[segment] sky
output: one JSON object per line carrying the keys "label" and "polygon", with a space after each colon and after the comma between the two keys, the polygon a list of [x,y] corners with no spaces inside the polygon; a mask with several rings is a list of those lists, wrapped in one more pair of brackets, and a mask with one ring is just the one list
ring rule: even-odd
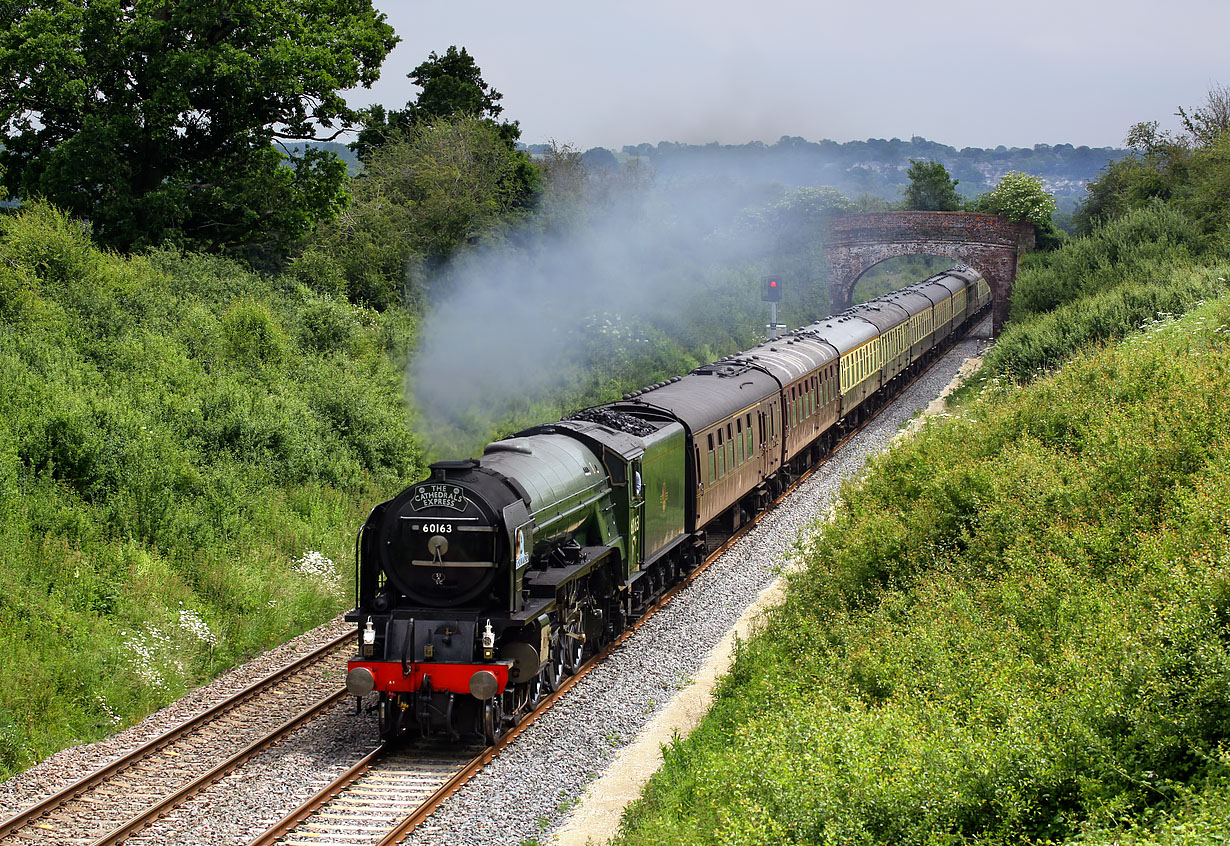
{"label": "sky", "polygon": [[1230,84],[1230,1],[1216,0],[1036,0],[1020,3],[989,3],[984,0],[863,0],[761,0],[755,4],[730,0],[627,0],[617,3],[461,0],[434,3],[374,0],[402,40],[386,60],[377,85],[348,92],[350,104],[401,107],[418,93],[406,76],[417,64],[453,45],[468,49],[488,84],[504,94],[502,118],[520,121],[523,143],[557,142],[582,149],[665,142],[740,144],[756,140],[771,144],[784,135],[840,141],[919,136],[959,148],[1053,144],[1121,146],[1132,123],[1157,119],[1164,129],[1177,129],[1176,107],[1199,106],[1212,84]]}

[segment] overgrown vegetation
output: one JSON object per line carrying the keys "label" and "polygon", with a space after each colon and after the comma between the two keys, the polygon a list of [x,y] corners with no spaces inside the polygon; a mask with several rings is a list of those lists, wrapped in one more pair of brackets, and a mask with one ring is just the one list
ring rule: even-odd
{"label": "overgrown vegetation", "polygon": [[[787,601],[740,651],[709,715],[696,732],[666,749],[666,764],[625,817],[619,842],[894,844],[981,843],[1221,844],[1230,831],[1230,526],[1230,264],[1224,259],[1228,231],[1191,212],[1192,186],[1217,183],[1220,165],[1211,156],[1168,196],[1134,194],[1119,214],[1050,255],[1033,257],[1015,289],[1012,322],[987,359],[983,375],[948,416],[871,463],[863,477],[846,485],[833,518],[800,543],[801,570],[788,575]],[[1093,204],[1107,186],[1092,186]]]}
{"label": "overgrown vegetation", "polygon": [[872,463],[863,482],[846,486],[835,518],[800,550],[807,569],[789,578],[788,600],[760,636],[744,646],[710,716],[698,732],[668,749],[665,769],[626,817],[624,843],[1042,843],[1079,837],[1108,844],[1126,828],[1143,842],[1190,816],[1211,832],[1224,831],[1230,739],[1230,522],[1230,303],[1220,299],[1181,321],[1165,321],[1121,346],[1069,361],[1062,371],[1025,388],[995,383],[948,420]]}
{"label": "overgrown vegetation", "polygon": [[1186,131],[1180,134],[1160,132],[1156,120],[1133,125],[1127,140],[1133,155],[1107,166],[1096,181],[1090,184],[1088,198],[1073,217],[1077,231],[1086,235],[1098,227],[1152,201],[1164,202],[1186,215],[1205,232],[1225,236],[1230,225],[1230,205],[1225,201],[1230,187],[1230,88],[1215,84],[1208,93],[1206,104],[1190,111],[1180,108]]}
{"label": "overgrown vegetation", "polygon": [[12,657],[0,669],[0,775],[8,774],[64,746],[105,736],[242,659],[332,617],[350,598],[353,534],[367,507],[420,468],[389,349],[406,346],[413,327],[403,313],[380,314],[292,284],[259,277],[224,259],[159,252],[129,259],[98,251],[82,226],[45,205],[0,219],[0,558],[0,651]]}
{"label": "overgrown vegetation", "polygon": [[1181,314],[1199,300],[1214,295],[1225,288],[1225,268],[1211,268],[1195,260],[1205,253],[1208,240],[1191,220],[1175,209],[1155,202],[1127,214],[1053,254],[1031,257],[1019,275],[1013,293],[1011,322],[986,358],[987,373],[1023,380],[1061,364],[1067,357],[1090,343],[1116,341],[1161,314]]}

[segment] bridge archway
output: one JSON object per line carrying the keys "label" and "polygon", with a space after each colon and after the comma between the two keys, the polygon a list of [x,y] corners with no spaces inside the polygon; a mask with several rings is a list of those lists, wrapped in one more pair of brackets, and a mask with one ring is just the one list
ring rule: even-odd
{"label": "bridge archway", "polygon": [[853,289],[859,277],[872,267],[887,259],[910,255],[937,255],[950,257],[979,271],[987,281],[993,293],[993,334],[998,335],[1007,317],[1012,289],[1022,255],[1035,246],[1034,230],[1031,224],[1014,222],[997,216],[957,212],[908,211],[850,215],[832,219],[825,241],[825,254],[829,272],[830,300],[834,314],[850,307]]}

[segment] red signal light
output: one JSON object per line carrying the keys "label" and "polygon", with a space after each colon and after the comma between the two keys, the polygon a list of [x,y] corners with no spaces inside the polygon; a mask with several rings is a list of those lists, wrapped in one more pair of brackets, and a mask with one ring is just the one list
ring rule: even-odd
{"label": "red signal light", "polygon": [[780,278],[775,276],[767,276],[763,278],[762,287],[762,300],[768,302],[780,302],[782,290]]}

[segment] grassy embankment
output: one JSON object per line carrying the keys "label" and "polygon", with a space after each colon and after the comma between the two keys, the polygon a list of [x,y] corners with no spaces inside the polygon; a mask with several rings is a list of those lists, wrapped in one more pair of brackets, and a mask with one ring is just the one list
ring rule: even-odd
{"label": "grassy embankment", "polygon": [[0,778],[68,745],[108,735],[242,659],[328,619],[350,603],[353,535],[367,508],[418,470],[419,460],[403,408],[400,371],[389,355],[412,331],[407,318],[360,309],[280,279],[264,279],[223,260],[166,253],[124,258],[94,249],[82,227],[41,206],[0,220],[0,655]]}
{"label": "grassy embankment", "polygon": [[1051,256],[1037,256],[1019,281],[1014,325],[988,357],[984,374],[950,415],[871,463],[863,478],[846,486],[835,517],[800,546],[805,569],[788,577],[788,598],[760,634],[742,646],[711,712],[697,731],[667,748],[665,765],[625,817],[620,843],[831,844],[1052,843],[1212,844],[1230,841],[1230,302],[1224,294],[1230,265],[1201,254],[1203,240],[1182,219],[1158,207],[1134,213]]}

